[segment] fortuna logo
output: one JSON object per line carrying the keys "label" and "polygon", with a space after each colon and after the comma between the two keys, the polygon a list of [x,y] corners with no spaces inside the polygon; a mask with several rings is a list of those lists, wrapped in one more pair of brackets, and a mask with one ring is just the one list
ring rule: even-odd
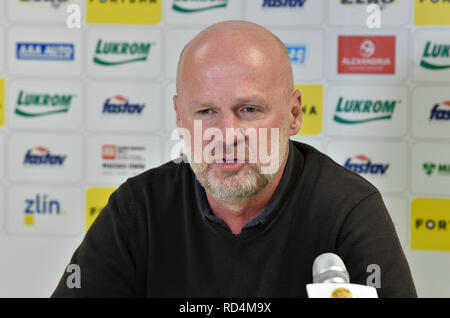
{"label": "fortuna logo", "polygon": [[388,164],[372,164],[371,159],[363,155],[359,155],[352,158],[348,158],[345,163],[344,167],[356,173],[361,174],[380,175],[384,175],[388,169],[390,165]]}
{"label": "fortuna logo", "polygon": [[[338,103],[334,117],[334,121],[344,124],[357,124],[381,120],[387,120],[391,119],[395,109],[396,104],[401,101],[395,100],[374,100],[376,101],[368,100],[345,100],[344,97],[339,97]],[[358,117],[353,119],[341,117],[340,114],[348,115],[353,114]],[[359,118],[359,115],[364,115],[366,118]]]}
{"label": "fortuna logo", "polygon": [[228,0],[174,0],[172,8],[175,11],[182,13],[193,13],[203,11],[220,8],[225,8],[228,4]]}
{"label": "fortuna logo", "polygon": [[428,176],[431,176],[436,170],[437,167],[437,173],[442,176],[450,176],[450,164],[445,164],[429,162],[425,162],[424,164],[423,162],[423,168],[425,172]]}
{"label": "fortuna logo", "polygon": [[438,121],[444,120],[446,121],[450,120],[450,101],[444,101],[433,106],[432,110],[431,111],[429,120]]}
{"label": "fortuna logo", "polygon": [[291,63],[302,64],[304,64],[306,55],[306,45],[302,44],[287,44],[286,47],[287,48]]}
{"label": "fortuna logo", "polygon": [[39,94],[27,93],[21,90],[18,95],[15,111],[17,115],[25,117],[35,117],[48,115],[60,113],[67,113],[71,104],[72,100],[75,95],[71,95],[55,94],[52,95],[48,94]]}
{"label": "fortuna logo", "polygon": [[288,8],[302,8],[306,2],[306,0],[264,0],[263,4],[263,8],[277,8],[281,7]]}
{"label": "fortuna logo", "polygon": [[16,50],[16,58],[19,60],[43,60],[66,61],[74,61],[74,44],[54,43],[33,43],[21,42],[17,43]]}
{"label": "fortuna logo", "polygon": [[[450,68],[450,45],[446,44],[434,44],[430,41],[428,41],[425,46],[422,58],[420,62],[420,66],[427,69],[432,70],[441,70]],[[438,64],[436,60],[439,60],[443,63]]]}
{"label": "fortuna logo", "polygon": [[96,46],[95,55],[93,59],[94,63],[104,66],[112,66],[142,61],[146,61],[150,52],[150,49],[152,44],[148,42],[137,43],[137,42],[129,43],[131,42],[105,42],[101,39],[99,39]]}
{"label": "fortuna logo", "polygon": [[[145,106],[145,104],[133,104],[129,103],[127,98],[126,98],[122,96],[118,95],[111,98],[106,99],[106,100],[103,107],[103,113],[116,114],[124,113],[133,114],[141,114]],[[115,103],[114,103],[110,100],[114,100],[117,102]]]}
{"label": "fortuna logo", "polygon": [[58,7],[59,9],[60,5],[65,5],[71,2],[73,0],[20,0],[20,2],[26,4],[26,5],[37,6],[42,6],[42,7],[46,6],[50,6],[57,9]]}
{"label": "fortuna logo", "polygon": [[51,155],[48,149],[40,146],[33,149],[30,149],[26,152],[24,161],[24,165],[30,165],[37,166],[35,165],[56,166],[62,166],[67,156],[63,155]]}

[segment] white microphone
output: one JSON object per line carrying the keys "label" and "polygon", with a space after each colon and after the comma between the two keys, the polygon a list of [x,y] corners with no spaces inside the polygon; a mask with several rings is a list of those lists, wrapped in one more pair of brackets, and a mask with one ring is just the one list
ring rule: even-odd
{"label": "white microphone", "polygon": [[378,298],[376,290],[374,287],[355,284],[350,284],[350,278],[346,268],[342,260],[338,255],[331,253],[325,253],[318,256],[313,263],[312,273],[313,275],[313,284],[309,284],[306,286],[307,292],[309,298]]}

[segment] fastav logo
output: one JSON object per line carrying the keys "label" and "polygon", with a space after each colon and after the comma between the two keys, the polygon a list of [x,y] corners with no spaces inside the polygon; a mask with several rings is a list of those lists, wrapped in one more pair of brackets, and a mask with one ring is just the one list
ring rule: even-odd
{"label": "fastav logo", "polygon": [[150,50],[153,44],[149,42],[106,42],[102,39],[98,39],[94,56],[93,61],[95,64],[103,66],[114,66],[138,62],[143,62],[147,61]]}
{"label": "fastav logo", "polygon": [[450,101],[444,101],[442,102],[434,105],[431,110],[429,120],[432,121],[449,121],[450,119]]}
{"label": "fastav logo", "polygon": [[35,215],[63,215],[66,213],[61,208],[61,203],[57,200],[48,199],[48,194],[40,195],[42,194],[36,194],[35,198],[29,198],[24,201],[26,205],[24,212],[24,224],[27,226],[33,226],[35,223]]}
{"label": "fastav logo", "polygon": [[305,64],[306,52],[307,46],[304,44],[287,44],[284,46],[286,46],[291,63],[300,64],[302,65]]}
{"label": "fastav logo", "polygon": [[355,100],[349,99],[347,100],[341,96],[338,101],[334,117],[334,121],[343,124],[358,124],[382,120],[391,120],[397,104],[402,102],[399,100]]}
{"label": "fastav logo", "polygon": [[420,66],[426,69],[431,70],[442,70],[450,68],[450,45],[446,44],[432,43],[431,41],[427,41],[423,53],[422,58],[420,62]]}
{"label": "fastav logo", "polygon": [[263,3],[262,7],[265,8],[303,8],[306,2],[306,0],[264,0]]}
{"label": "fastav logo", "polygon": [[24,165],[35,166],[62,166],[67,156],[65,155],[52,155],[48,149],[42,146],[38,146],[27,151],[24,158]]}
{"label": "fastav logo", "polygon": [[20,42],[16,44],[16,58],[19,60],[37,60],[60,61],[73,61],[75,57],[74,54],[74,44],[66,43],[48,43],[26,42]]}
{"label": "fastav logo", "polygon": [[53,94],[43,93],[45,94],[30,93],[20,90],[17,99],[16,105],[15,112],[18,116],[27,117],[37,117],[60,113],[67,113],[71,105],[72,101],[75,96],[74,94]]}
{"label": "fastav logo", "polygon": [[338,36],[338,74],[395,74],[395,68],[396,36]]}
{"label": "fastav logo", "polygon": [[19,2],[30,6],[43,7],[52,7],[56,9],[57,9],[62,5],[66,5],[73,1],[71,0],[20,0]]}
{"label": "fastav logo", "polygon": [[131,114],[135,114],[140,115],[145,107],[145,104],[135,104],[129,103],[128,99],[120,95],[115,96],[110,98],[107,98],[103,106],[103,114],[124,114],[122,113]]}
{"label": "fastav logo", "polygon": [[348,158],[345,162],[344,167],[356,173],[360,174],[381,175],[385,175],[390,165],[388,164],[373,164],[370,158],[364,155],[357,155],[352,158]]}
{"label": "fastav logo", "polygon": [[174,0],[173,2],[172,9],[177,12],[182,13],[194,13],[204,11],[221,8],[226,8],[228,4],[228,0],[204,0],[200,1],[196,0]]}

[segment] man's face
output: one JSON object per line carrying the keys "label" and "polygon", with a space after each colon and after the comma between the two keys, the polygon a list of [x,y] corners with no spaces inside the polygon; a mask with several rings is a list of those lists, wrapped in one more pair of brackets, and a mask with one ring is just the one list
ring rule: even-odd
{"label": "man's face", "polygon": [[[207,191],[219,200],[226,202],[244,202],[258,193],[268,185],[278,171],[284,160],[288,144],[288,114],[291,95],[283,84],[278,86],[276,72],[270,68],[270,64],[260,65],[262,60],[250,57],[240,62],[232,59],[216,59],[206,58],[196,62],[184,65],[178,96],[174,98],[177,110],[177,126],[188,130],[191,137],[190,143],[185,143],[191,155],[190,164],[197,177]],[[223,141],[215,137],[206,140],[203,134],[212,128],[218,129],[223,137]],[[211,163],[205,162],[205,149],[211,149],[216,159]],[[202,151],[202,162],[193,162],[194,151]],[[202,149],[194,149],[194,138],[201,138]],[[198,136],[199,130],[194,129],[195,123],[201,123],[201,137]],[[245,158],[238,157],[239,149],[245,149]],[[245,131],[254,133],[254,135],[243,135]],[[267,159],[266,154],[270,156],[271,162],[267,163]],[[231,128],[237,135],[229,134]],[[273,134],[272,128],[277,130],[278,134]],[[217,144],[223,153],[218,152]]]}

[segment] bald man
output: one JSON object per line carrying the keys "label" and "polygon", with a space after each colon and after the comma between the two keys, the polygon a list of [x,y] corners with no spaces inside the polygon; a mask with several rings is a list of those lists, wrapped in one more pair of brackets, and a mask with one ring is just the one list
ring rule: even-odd
{"label": "bald man", "polygon": [[243,21],[226,21],[206,28],[187,44],[180,57],[177,75],[177,93],[173,100],[179,134],[185,145],[185,160],[167,163],[128,180],[115,191],[69,262],[80,267],[80,283],[76,285],[71,271],[66,271],[52,296],[111,297],[307,297],[305,285],[312,282],[312,262],[322,253],[330,252],[339,255],[347,266],[352,283],[363,284],[370,283],[368,268],[375,263],[381,270],[375,283],[379,297],[415,297],[416,293],[407,262],[379,191],[358,175],[342,167],[312,147],[288,139],[302,128],[301,93],[293,90],[293,77],[287,50],[277,37],[261,26]]}

